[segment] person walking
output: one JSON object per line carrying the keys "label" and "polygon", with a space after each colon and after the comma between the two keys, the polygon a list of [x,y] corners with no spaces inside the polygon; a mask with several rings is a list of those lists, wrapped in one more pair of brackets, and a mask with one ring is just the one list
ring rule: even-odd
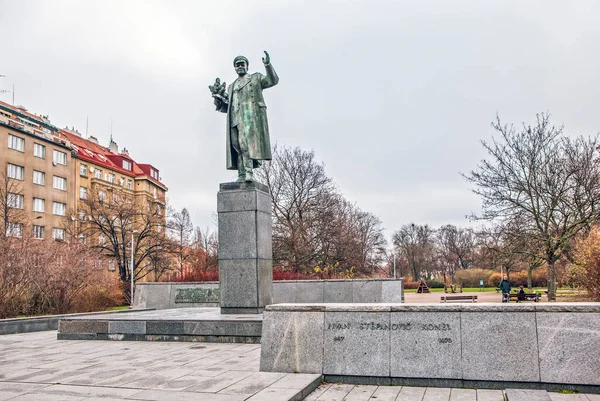
{"label": "person walking", "polygon": [[502,302],[509,302],[511,289],[511,286],[507,276],[504,276],[503,280],[500,283],[498,287],[499,287],[502,293]]}

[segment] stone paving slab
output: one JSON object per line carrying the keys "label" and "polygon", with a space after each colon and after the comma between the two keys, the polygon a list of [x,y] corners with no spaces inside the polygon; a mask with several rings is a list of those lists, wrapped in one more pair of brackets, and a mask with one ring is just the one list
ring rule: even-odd
{"label": "stone paving slab", "polygon": [[61,401],[82,400],[91,401],[95,400],[232,401],[300,400],[312,392],[321,382],[321,374],[303,374],[258,372],[261,346],[252,344],[132,342],[94,341],[96,342],[56,340],[56,331],[0,336],[0,401],[9,400]]}
{"label": "stone paving slab", "polygon": [[[372,386],[323,383],[304,399],[304,401],[355,401],[359,400],[380,401],[506,401],[503,390],[444,388],[430,387],[386,386]],[[551,401],[600,401],[600,394],[563,394],[538,390],[510,389],[506,391],[509,401],[536,401],[540,400]]]}

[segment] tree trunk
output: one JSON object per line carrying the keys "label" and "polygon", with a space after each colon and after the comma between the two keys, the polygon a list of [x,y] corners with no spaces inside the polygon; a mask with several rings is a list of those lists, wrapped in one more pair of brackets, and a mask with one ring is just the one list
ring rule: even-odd
{"label": "tree trunk", "polygon": [[528,267],[527,276],[527,286],[530,291],[531,291],[532,287],[532,274],[534,267],[535,266],[531,265]]}
{"label": "tree trunk", "polygon": [[553,260],[552,262],[548,262],[548,300],[551,301],[556,301],[556,278],[555,263]]}

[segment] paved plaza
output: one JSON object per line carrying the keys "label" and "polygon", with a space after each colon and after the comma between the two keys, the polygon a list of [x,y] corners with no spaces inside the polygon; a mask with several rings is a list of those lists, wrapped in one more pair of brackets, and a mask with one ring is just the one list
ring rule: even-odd
{"label": "paved plaza", "polygon": [[[500,401],[504,399],[502,391],[415,387],[363,386],[324,383],[311,392],[320,381],[320,375],[259,372],[260,345],[248,344],[165,342],[80,341],[56,340],[56,331],[41,332],[0,336],[0,400],[61,400],[96,400],[235,401],[239,400],[262,401],[308,400],[313,401],[414,401]],[[568,394],[547,393],[552,401],[600,401],[600,395]]]}

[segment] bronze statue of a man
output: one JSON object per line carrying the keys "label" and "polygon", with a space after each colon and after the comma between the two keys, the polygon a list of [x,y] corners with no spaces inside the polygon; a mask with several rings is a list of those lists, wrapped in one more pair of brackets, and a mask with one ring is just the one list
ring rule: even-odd
{"label": "bronze statue of a man", "polygon": [[265,55],[262,59],[266,70],[266,76],[259,73],[248,74],[248,61],[246,57],[239,56],[234,59],[233,64],[238,77],[225,91],[225,81],[221,84],[218,77],[213,86],[209,86],[216,106],[216,110],[227,114],[226,157],[226,165],[229,170],[238,170],[238,177],[237,182],[248,182],[253,181],[253,168],[260,167],[262,160],[271,160],[271,151],[266,109],[262,91],[277,84],[279,79],[270,61],[269,54],[265,51]]}

